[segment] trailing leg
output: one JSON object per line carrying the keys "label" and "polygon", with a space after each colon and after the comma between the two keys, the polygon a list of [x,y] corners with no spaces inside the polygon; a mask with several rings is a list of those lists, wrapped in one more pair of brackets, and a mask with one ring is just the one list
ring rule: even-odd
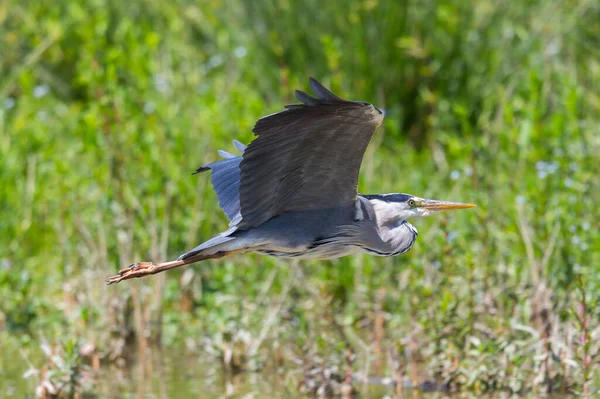
{"label": "trailing leg", "polygon": [[121,269],[117,275],[110,276],[105,280],[108,285],[121,282],[120,281],[136,278],[139,278],[163,272],[167,270],[208,259],[215,259],[220,258],[238,251],[219,251],[209,254],[199,253],[193,256],[183,259],[155,264],[151,262],[140,262],[131,264],[128,268]]}

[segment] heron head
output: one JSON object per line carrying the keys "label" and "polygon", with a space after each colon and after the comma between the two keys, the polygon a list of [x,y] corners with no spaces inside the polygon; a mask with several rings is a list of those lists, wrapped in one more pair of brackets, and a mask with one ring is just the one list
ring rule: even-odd
{"label": "heron head", "polygon": [[419,218],[443,211],[448,210],[454,210],[472,208],[476,206],[474,204],[442,201],[422,198],[407,194],[395,194],[389,194],[365,196],[370,200],[374,207],[378,217],[386,219],[405,220]]}

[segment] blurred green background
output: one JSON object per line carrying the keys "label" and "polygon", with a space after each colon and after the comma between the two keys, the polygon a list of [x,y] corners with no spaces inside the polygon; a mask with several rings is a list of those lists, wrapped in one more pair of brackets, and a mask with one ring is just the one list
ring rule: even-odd
{"label": "blurred green background", "polygon": [[[310,369],[330,366],[415,383],[434,382],[452,390],[589,391],[597,377],[600,334],[596,304],[600,295],[600,3],[594,0],[564,1],[300,1],[75,0],[54,2],[5,0],[0,3],[0,343],[17,355],[3,359],[14,371],[12,380],[0,370],[0,389],[32,389],[44,379],[68,378],[77,371],[73,390],[96,392],[103,378],[85,378],[82,368],[116,363],[124,367],[145,348],[184,348],[193,357],[214,356],[216,367],[283,374],[289,389],[310,391]],[[133,261],[172,259],[227,227],[207,176],[189,176],[198,165],[217,159],[216,149],[232,150],[231,139],[250,142],[254,121],[294,101],[293,89],[307,90],[310,75],[343,97],[371,102],[387,110],[386,119],[366,153],[359,190],[364,193],[405,192],[424,197],[477,203],[476,210],[436,216],[415,223],[421,234],[410,254],[392,258],[358,256],[327,262],[290,262],[251,255],[200,264],[158,276],[107,287],[102,280]],[[44,356],[68,358],[63,370],[18,381],[25,369],[61,368]]]}

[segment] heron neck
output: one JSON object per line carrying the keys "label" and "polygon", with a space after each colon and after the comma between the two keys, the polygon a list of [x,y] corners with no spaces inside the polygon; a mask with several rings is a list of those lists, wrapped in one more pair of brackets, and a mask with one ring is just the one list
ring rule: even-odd
{"label": "heron neck", "polygon": [[390,247],[391,253],[396,254],[407,252],[413,245],[418,235],[416,228],[406,221],[406,211],[401,204],[376,200],[369,200],[373,206],[376,219],[377,229],[381,239]]}
{"label": "heron neck", "polygon": [[379,227],[379,234],[381,238],[392,250],[392,255],[404,253],[411,249],[415,242],[418,235],[417,229],[405,220],[401,220],[396,222]]}

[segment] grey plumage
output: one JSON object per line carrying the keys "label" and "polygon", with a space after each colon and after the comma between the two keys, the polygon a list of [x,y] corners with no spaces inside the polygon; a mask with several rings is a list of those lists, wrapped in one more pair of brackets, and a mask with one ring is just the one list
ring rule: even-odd
{"label": "grey plumage", "polygon": [[242,155],[235,155],[226,151],[218,151],[223,159],[200,167],[193,174],[210,170],[212,185],[217,195],[220,206],[230,221],[229,229],[180,256],[179,260],[154,265],[151,261],[137,263],[108,279],[109,283],[156,273],[205,259],[218,258],[229,254],[251,251],[274,256],[300,258],[329,259],[361,252],[384,256],[403,254],[412,247],[418,235],[417,230],[406,220],[425,216],[442,210],[470,208],[475,205],[428,200],[407,194],[360,195],[357,191],[359,170],[368,144],[384,117],[382,112],[369,103],[345,100],[335,95],[312,78],[308,81],[315,96],[296,90],[296,97],[301,103],[286,106],[284,111],[269,115],[256,121],[253,131],[256,137],[247,147],[234,140],[234,146]]}
{"label": "grey plumage", "polygon": [[253,131],[257,137],[247,148],[237,141],[233,144],[243,155],[236,156],[224,151],[218,152],[226,159],[200,167],[196,172],[212,169],[212,182],[221,207],[231,221],[229,229],[214,239],[195,248],[179,258],[187,259],[205,251],[253,251],[273,256],[327,259],[364,251],[381,256],[391,256],[404,253],[412,247],[418,235],[417,230],[405,219],[421,216],[422,210],[409,204],[426,201],[408,194],[358,195],[357,190],[359,170],[365,150],[373,134],[383,120],[382,112],[368,103],[348,101],[336,96],[311,77],[309,81],[316,98],[302,91],[296,91],[296,97],[302,104],[287,105],[284,111],[258,119]]}
{"label": "grey plumage", "polygon": [[[220,206],[231,221],[235,219],[237,225],[231,225],[227,235],[257,243],[265,241],[257,252],[294,256],[311,257],[336,256],[335,251],[318,250],[314,243],[321,237],[324,247],[338,245],[343,240],[350,241],[350,228],[346,226],[346,232],[326,231],[326,226],[343,226],[354,221],[359,169],[366,148],[373,134],[383,119],[383,114],[369,103],[342,100],[312,78],[308,81],[317,98],[298,90],[295,95],[302,104],[286,105],[286,110],[260,119],[252,130],[258,137],[246,148],[238,142],[234,143],[244,156],[234,156],[224,150],[218,153],[226,159],[200,167],[195,173],[212,170],[211,180],[218,197]],[[324,213],[331,214],[345,213],[345,217],[337,219],[316,230],[314,220],[302,228],[289,229],[290,221],[296,226],[301,225],[300,219],[309,220],[315,217],[322,222]],[[207,247],[203,244],[180,257],[185,259],[195,255]],[[347,244],[343,251],[356,252],[361,248]],[[380,248],[383,244],[375,234],[372,239]],[[298,254],[310,247],[306,254]],[[286,232],[275,233],[279,229]],[[273,233],[276,237],[268,238]]]}

